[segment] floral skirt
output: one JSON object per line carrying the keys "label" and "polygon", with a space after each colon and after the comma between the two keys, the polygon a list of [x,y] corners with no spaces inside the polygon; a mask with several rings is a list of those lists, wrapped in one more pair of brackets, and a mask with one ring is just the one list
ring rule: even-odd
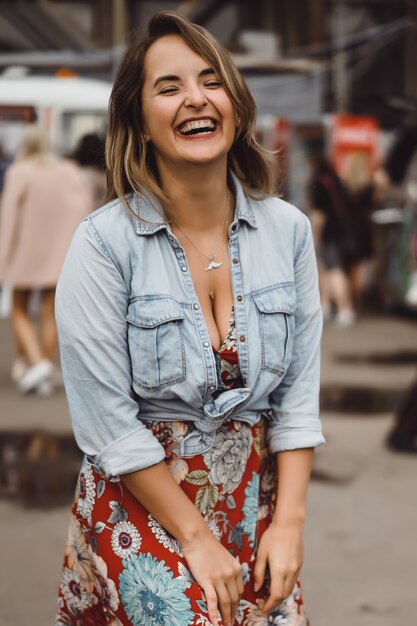
{"label": "floral skirt", "polygon": [[[89,460],[85,458],[79,477],[73,506],[60,586],[55,626],[128,626],[182,626],[195,625],[210,626],[206,605],[202,591],[189,571],[178,541],[161,526],[134,497],[118,478],[107,479]],[[253,428],[239,421],[230,421],[217,431],[213,446],[205,453],[189,458],[180,458],[175,452],[176,446],[193,426],[188,422],[161,422],[148,424],[166,450],[166,461],[179,484],[201,512],[214,535],[241,563],[244,583],[244,593],[239,605],[234,624],[245,626],[309,626],[298,581],[289,597],[275,610],[265,616],[260,613],[268,594],[268,581],[256,594],[253,589],[253,571],[259,539],[269,524],[276,499],[276,466],[274,457],[266,452],[266,418],[262,418]]]}

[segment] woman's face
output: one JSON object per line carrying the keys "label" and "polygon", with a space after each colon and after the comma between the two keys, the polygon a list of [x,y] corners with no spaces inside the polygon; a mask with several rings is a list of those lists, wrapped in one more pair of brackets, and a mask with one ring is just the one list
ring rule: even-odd
{"label": "woman's face", "polygon": [[156,41],[148,50],[145,57],[145,77],[142,96],[145,131],[152,142],[158,167],[181,165],[185,163],[205,165],[227,159],[227,154],[233,143],[236,129],[234,108],[216,73],[205,60],[190,48],[179,35],[167,35]]}

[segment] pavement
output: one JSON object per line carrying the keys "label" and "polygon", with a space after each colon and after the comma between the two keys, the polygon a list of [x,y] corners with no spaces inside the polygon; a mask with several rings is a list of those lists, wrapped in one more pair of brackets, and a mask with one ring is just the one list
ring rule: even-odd
{"label": "pavement", "polygon": [[[364,316],[352,328],[342,329],[327,324],[323,338],[322,381],[322,417],[327,443],[316,450],[313,475],[309,492],[309,512],[305,536],[305,562],[302,574],[304,594],[312,626],[417,626],[417,539],[417,506],[416,502],[417,456],[394,453],[386,449],[384,442],[398,404],[416,375],[417,353],[417,318]],[[47,626],[53,623],[56,593],[68,521],[72,487],[79,459],[73,444],[70,422],[63,390],[50,398],[20,397],[9,380],[11,346],[7,320],[0,322],[0,545],[3,568],[0,587],[0,626]],[[18,461],[21,450],[26,450],[26,462]]]}

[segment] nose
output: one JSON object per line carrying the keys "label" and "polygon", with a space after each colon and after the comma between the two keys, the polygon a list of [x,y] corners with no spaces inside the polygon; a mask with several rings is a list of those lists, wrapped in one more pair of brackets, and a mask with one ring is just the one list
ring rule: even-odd
{"label": "nose", "polygon": [[192,108],[201,109],[207,105],[207,99],[205,94],[203,90],[198,84],[194,86],[190,86],[187,91],[184,104],[188,108]]}

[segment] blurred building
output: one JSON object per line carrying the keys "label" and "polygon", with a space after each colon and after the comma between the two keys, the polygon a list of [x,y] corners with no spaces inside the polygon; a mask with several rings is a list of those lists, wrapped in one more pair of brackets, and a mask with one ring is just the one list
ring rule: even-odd
{"label": "blurred building", "polygon": [[[236,56],[236,60],[259,93],[260,107],[274,108],[274,88],[265,76],[285,76],[284,91],[280,85],[281,100],[278,104],[281,114],[287,115],[287,107],[298,117],[312,117],[316,112],[317,98],[320,111],[346,111],[376,116],[384,127],[394,127],[417,102],[417,72],[414,65],[417,54],[417,2],[413,0],[256,0],[162,0],[52,0],[12,1],[2,0],[0,4],[0,70],[11,65],[25,66],[35,73],[52,72],[59,68],[65,67],[83,75],[111,79],[130,31],[143,27],[154,12],[161,9],[180,11],[216,34]],[[306,83],[287,80],[299,76],[308,79]],[[300,92],[310,95],[300,99]],[[307,110],[310,102],[314,110]]]}

